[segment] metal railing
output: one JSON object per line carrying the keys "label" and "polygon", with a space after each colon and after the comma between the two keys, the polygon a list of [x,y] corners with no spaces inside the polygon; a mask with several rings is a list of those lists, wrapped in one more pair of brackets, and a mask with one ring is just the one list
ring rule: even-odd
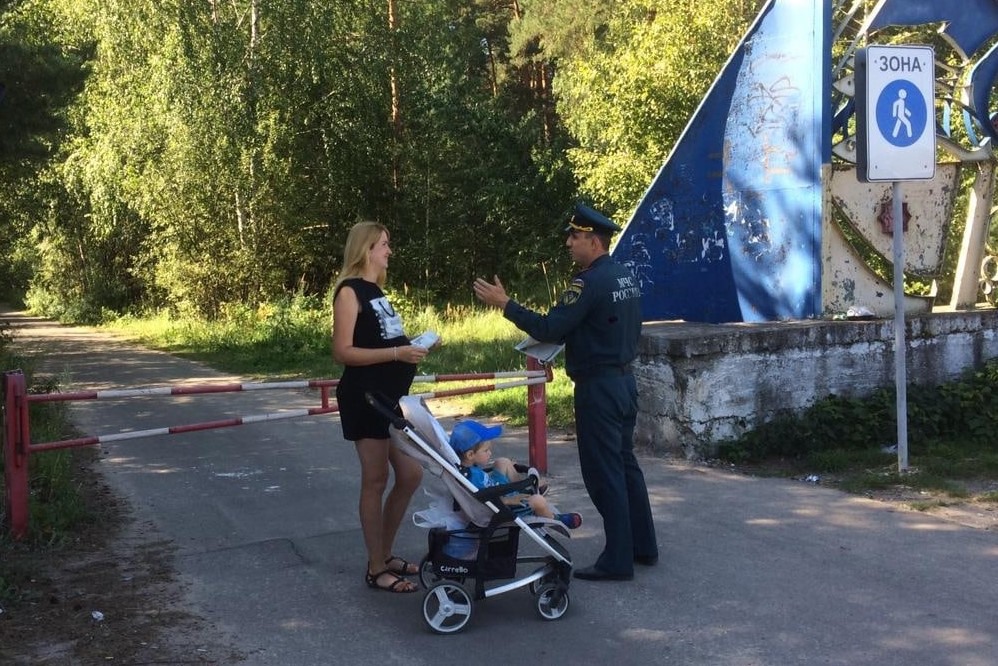
{"label": "metal railing", "polygon": [[[37,394],[28,394],[25,377],[20,370],[4,372],[2,383],[3,411],[3,433],[2,452],[4,464],[5,524],[13,539],[20,540],[27,535],[29,527],[29,466],[32,455],[41,452],[157,436],[163,436],[317,415],[335,413],[340,408],[330,402],[330,390],[338,384],[338,380],[312,380],[235,384],[215,384]],[[155,396],[181,396],[281,389],[319,389],[321,397],[319,406],[135,431],[93,435],[57,441],[32,443],[30,436],[30,408],[31,403],[121,399]],[[440,398],[527,386],[528,449],[529,465],[547,473],[546,424],[546,384],[554,379],[551,368],[543,366],[529,356],[526,370],[506,372],[424,375],[415,377],[414,383],[441,383],[483,380],[511,380],[415,394],[424,399]]]}

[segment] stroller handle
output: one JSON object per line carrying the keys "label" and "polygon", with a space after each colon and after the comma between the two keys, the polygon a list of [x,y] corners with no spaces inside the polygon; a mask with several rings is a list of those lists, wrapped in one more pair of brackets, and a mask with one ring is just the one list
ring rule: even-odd
{"label": "stroller handle", "polygon": [[364,395],[369,405],[370,405],[388,419],[394,427],[400,430],[404,428],[407,424],[407,420],[391,407],[391,401],[384,395],[377,392],[367,391]]}

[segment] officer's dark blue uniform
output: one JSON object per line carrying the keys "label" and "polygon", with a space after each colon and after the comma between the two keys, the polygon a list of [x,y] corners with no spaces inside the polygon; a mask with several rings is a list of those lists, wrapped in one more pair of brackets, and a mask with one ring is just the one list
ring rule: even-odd
{"label": "officer's dark blue uniform", "polygon": [[[543,316],[509,300],[503,311],[505,317],[540,342],[565,342],[566,372],[575,381],[574,402],[578,446],[583,479],[591,499],[603,518],[606,546],[594,566],[575,572],[579,578],[621,580],[633,577],[633,563],[654,564],[659,556],[645,479],[633,452],[632,440],[637,410],[637,388],[629,365],[636,355],[641,328],[640,293],[635,276],[604,253],[576,275],[556,306]],[[595,232],[607,236],[621,229],[599,213],[580,204],[567,231]]]}

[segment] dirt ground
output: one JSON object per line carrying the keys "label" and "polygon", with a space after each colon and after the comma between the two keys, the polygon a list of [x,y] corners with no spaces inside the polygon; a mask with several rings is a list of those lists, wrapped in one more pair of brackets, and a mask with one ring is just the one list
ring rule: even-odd
{"label": "dirt ground", "polygon": [[78,450],[77,473],[83,496],[97,520],[80,528],[70,544],[49,549],[18,547],[3,556],[12,558],[6,564],[16,572],[14,600],[0,603],[0,664],[159,664],[236,663],[242,660],[211,623],[182,607],[183,585],[171,567],[173,544],[158,538],[154,526],[137,523],[120,500],[114,496],[93,471],[96,449]]}
{"label": "dirt ground", "polygon": [[[0,663],[7,664],[233,664],[244,659],[211,622],[182,606],[183,584],[171,567],[173,544],[158,537],[154,526],[139,524],[131,517],[127,506],[99,481],[92,468],[98,451],[87,449],[79,451],[78,469],[83,496],[99,520],[80,529],[71,545],[52,549],[14,549],[11,565],[23,574],[15,582],[19,592],[15,601],[0,604]],[[918,510],[977,529],[998,529],[998,504],[972,499],[958,502],[909,488],[899,487],[866,495],[873,499],[891,504],[898,510]],[[998,490],[998,482],[989,481],[972,488],[975,495]],[[798,481],[834,486],[834,478],[803,479]],[[737,474],[753,471],[728,468]]]}
{"label": "dirt ground", "polygon": [[965,482],[970,494],[968,498],[954,499],[944,494],[919,490],[903,486],[885,490],[871,491],[866,496],[879,501],[890,503],[904,510],[918,511],[966,526],[986,530],[998,530],[998,504],[980,499],[982,495],[998,491],[998,482],[989,481]]}
{"label": "dirt ground", "polygon": [[[968,491],[966,497],[955,498],[943,492],[929,491],[905,485],[896,485],[881,489],[868,490],[862,495],[870,499],[889,504],[896,510],[919,512],[976,529],[998,530],[998,502],[986,499],[998,493],[998,479],[962,479],[959,484]],[[814,475],[794,476],[788,472],[789,468],[777,462],[752,466],[739,466],[715,460],[704,463],[712,467],[746,475],[788,477],[803,483],[812,483],[838,489],[841,479],[833,475]],[[917,468],[911,471],[917,475]]]}

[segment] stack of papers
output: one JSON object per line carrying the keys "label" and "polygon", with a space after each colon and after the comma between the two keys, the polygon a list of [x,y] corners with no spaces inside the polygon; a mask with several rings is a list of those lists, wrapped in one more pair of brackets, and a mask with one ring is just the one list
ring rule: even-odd
{"label": "stack of papers", "polygon": [[549,364],[564,348],[564,344],[558,343],[550,343],[540,342],[529,336],[513,347],[525,354],[536,359],[543,364]]}
{"label": "stack of papers", "polygon": [[421,347],[428,349],[438,342],[440,340],[440,336],[435,331],[426,331],[410,341],[412,345]]}

